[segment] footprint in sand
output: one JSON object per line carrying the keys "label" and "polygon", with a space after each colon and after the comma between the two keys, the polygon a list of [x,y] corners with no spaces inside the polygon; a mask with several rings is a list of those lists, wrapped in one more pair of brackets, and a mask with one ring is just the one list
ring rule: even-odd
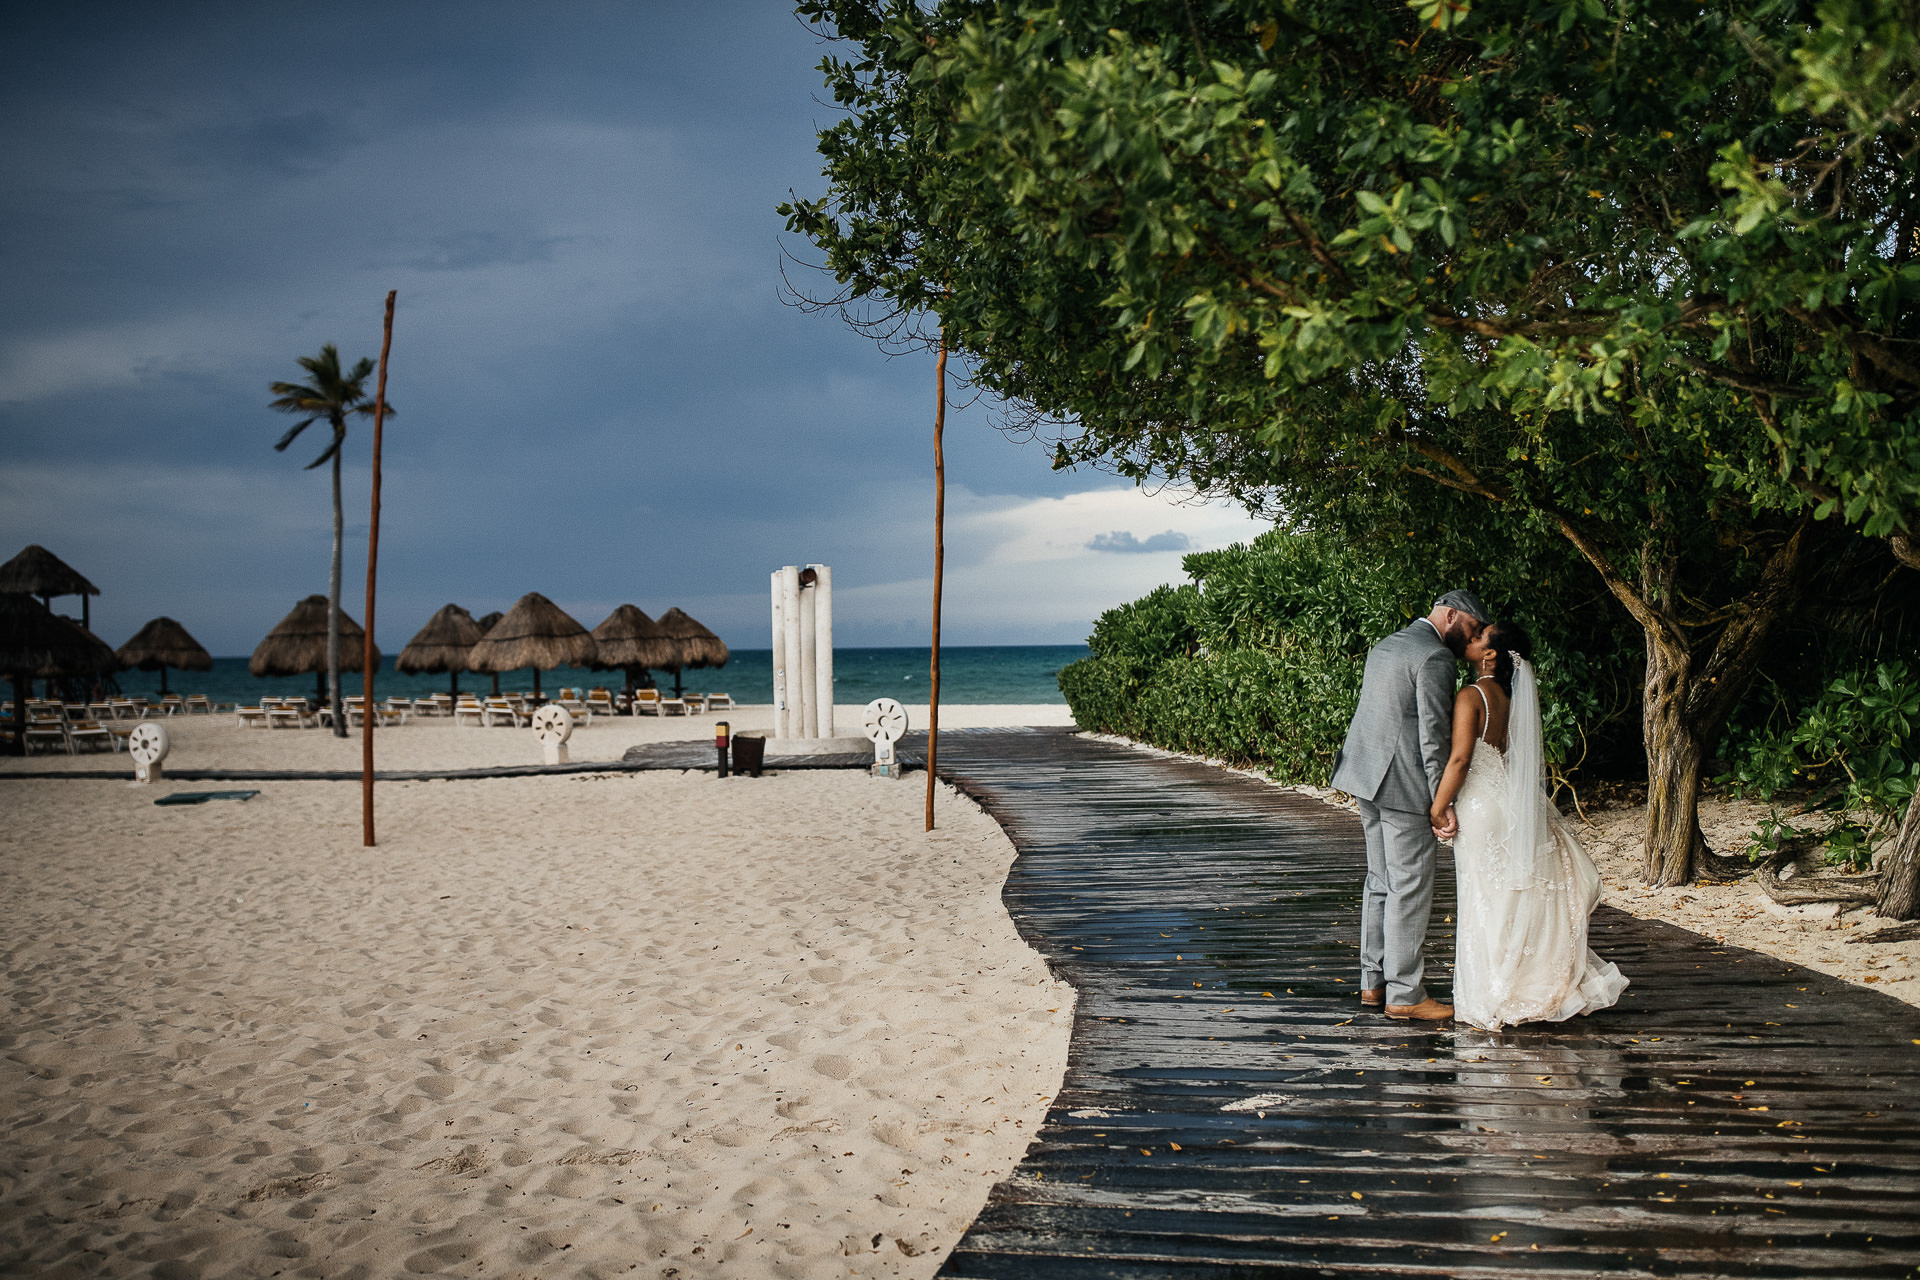
{"label": "footprint in sand", "polygon": [[851,1076],[856,1068],[856,1064],[851,1058],[841,1055],[823,1055],[813,1060],[813,1069],[820,1074],[836,1080],[846,1080]]}

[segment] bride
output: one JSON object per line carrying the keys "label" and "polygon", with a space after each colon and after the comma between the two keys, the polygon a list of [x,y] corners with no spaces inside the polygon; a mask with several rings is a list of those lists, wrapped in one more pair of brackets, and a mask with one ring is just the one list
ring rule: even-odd
{"label": "bride", "polygon": [[1588,920],[1601,895],[1598,871],[1545,793],[1541,715],[1528,635],[1515,624],[1495,622],[1465,648],[1479,677],[1456,696],[1452,753],[1430,812],[1436,830],[1458,823],[1454,844],[1458,903],[1453,999],[1457,1018],[1488,1031],[1527,1021],[1560,1021],[1613,1005],[1629,980],[1588,948]]}

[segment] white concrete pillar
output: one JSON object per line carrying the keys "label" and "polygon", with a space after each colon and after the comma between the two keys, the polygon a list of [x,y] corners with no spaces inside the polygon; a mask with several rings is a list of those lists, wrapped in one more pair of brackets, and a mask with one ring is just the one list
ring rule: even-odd
{"label": "white concrete pillar", "polygon": [[772,736],[777,739],[787,737],[786,710],[788,698],[784,614],[783,575],[779,569],[770,573],[771,601],[771,643],[773,678],[773,719]]}
{"label": "white concrete pillar", "polygon": [[818,709],[818,729],[820,737],[834,736],[833,622],[830,566],[814,565],[817,576],[814,609],[815,653],[815,686]]}
{"label": "white concrete pillar", "polygon": [[787,678],[787,737],[801,737],[804,732],[803,710],[801,701],[803,692],[801,654],[801,595],[798,566],[785,566],[780,571],[784,649]]}
{"label": "white concrete pillar", "polygon": [[802,695],[800,702],[802,723],[801,736],[811,739],[819,737],[818,693],[816,687],[815,647],[816,643],[815,622],[817,586],[803,586],[801,590],[800,619],[800,658],[799,679]]}

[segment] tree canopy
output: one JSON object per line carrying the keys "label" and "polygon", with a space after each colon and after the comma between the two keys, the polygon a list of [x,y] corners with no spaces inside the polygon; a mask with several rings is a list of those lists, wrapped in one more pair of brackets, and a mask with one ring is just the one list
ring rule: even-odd
{"label": "tree canopy", "polygon": [[1694,816],[1702,742],[1716,736],[1774,628],[1798,607],[1823,543],[1842,535],[1881,537],[1911,565],[1920,512],[1920,87],[1920,5],[1911,0],[1768,0],[1709,7],[1663,0],[1295,1],[1063,0],[1053,4],[806,1],[800,12],[852,42],[858,55],[822,64],[846,118],[820,135],[830,193],[785,206],[790,226],[816,243],[848,306],[933,315],[984,385],[1053,427],[1058,466],[1097,462],[1132,476],[1165,475],[1310,525],[1487,540],[1563,539],[1601,578],[1648,643],[1647,736],[1653,791],[1647,871],[1658,883],[1685,880],[1704,853]]}

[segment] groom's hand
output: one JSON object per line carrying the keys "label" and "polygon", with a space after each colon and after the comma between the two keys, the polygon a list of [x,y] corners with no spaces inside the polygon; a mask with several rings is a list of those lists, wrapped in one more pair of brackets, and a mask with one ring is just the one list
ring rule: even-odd
{"label": "groom's hand", "polygon": [[1445,810],[1443,822],[1435,826],[1434,831],[1436,838],[1445,841],[1451,841],[1458,832],[1458,820],[1454,806],[1450,805]]}

